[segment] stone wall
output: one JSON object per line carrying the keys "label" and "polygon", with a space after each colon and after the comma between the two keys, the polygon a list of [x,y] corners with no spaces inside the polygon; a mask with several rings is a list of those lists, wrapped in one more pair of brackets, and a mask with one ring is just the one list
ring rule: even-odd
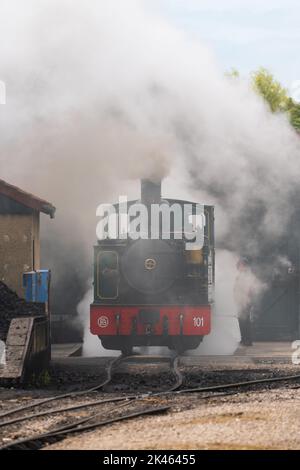
{"label": "stone wall", "polygon": [[7,286],[16,292],[20,297],[24,297],[24,291],[22,285],[22,276],[23,272],[31,271],[35,269],[40,269],[40,250],[39,227],[39,212],[33,212],[30,214],[15,214],[9,215],[0,213],[0,280],[4,282]]}

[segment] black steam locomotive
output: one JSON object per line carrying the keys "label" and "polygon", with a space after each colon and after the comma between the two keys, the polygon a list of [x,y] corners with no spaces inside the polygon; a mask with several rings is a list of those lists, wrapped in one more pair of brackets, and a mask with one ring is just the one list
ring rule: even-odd
{"label": "black steam locomotive", "polygon": [[[127,354],[136,346],[165,346],[180,352],[198,347],[204,336],[210,333],[211,323],[211,308],[214,284],[214,208],[210,206],[203,206],[203,213],[205,221],[203,225],[203,243],[187,250],[187,236],[182,218],[181,228],[177,226],[171,210],[170,224],[166,231],[160,214],[157,233],[154,237],[149,237],[153,220],[149,219],[148,239],[144,237],[141,230],[139,237],[120,236],[116,239],[107,238],[99,241],[94,250],[94,301],[91,306],[90,315],[91,333],[99,337],[105,349],[120,350]],[[188,201],[161,199],[161,183],[142,180],[141,200],[128,203],[128,215],[133,204],[141,203],[151,212],[152,207],[181,207],[183,215],[186,207],[190,210],[189,218],[197,223],[198,205]],[[117,211],[120,205],[115,205]]]}

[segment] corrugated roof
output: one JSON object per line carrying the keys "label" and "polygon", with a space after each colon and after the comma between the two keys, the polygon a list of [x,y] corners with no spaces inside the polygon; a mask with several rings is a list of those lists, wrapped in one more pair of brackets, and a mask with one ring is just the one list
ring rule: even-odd
{"label": "corrugated roof", "polygon": [[49,215],[53,219],[55,214],[56,208],[52,204],[25,191],[0,179],[0,194],[8,197],[17,202],[22,204],[27,207]]}

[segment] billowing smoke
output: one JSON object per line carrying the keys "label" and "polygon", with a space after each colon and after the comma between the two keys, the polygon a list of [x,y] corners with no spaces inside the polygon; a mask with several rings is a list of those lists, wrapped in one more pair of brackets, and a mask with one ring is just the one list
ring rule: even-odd
{"label": "billowing smoke", "polygon": [[298,196],[300,140],[283,116],[270,114],[266,106],[246,82],[225,78],[208,48],[192,40],[149,11],[149,2],[140,0],[109,0],[84,2],[80,0],[2,0],[0,7],[1,28],[0,35],[1,78],[7,85],[7,105],[0,107],[0,137],[1,177],[50,200],[58,209],[56,221],[43,221],[44,265],[54,269],[54,301],[62,313],[72,313],[86,289],[86,284],[92,272],[92,245],[95,239],[95,211],[98,203],[115,201],[120,194],[137,197],[139,177],[168,176],[165,186],[173,196],[180,197],[185,193],[190,199],[216,204],[217,237],[220,248],[257,257],[263,248],[273,246],[282,236],[293,214],[293,203]]}
{"label": "billowing smoke", "polygon": [[238,309],[236,301],[234,297],[234,287],[236,280],[236,265],[238,257],[228,251],[219,250],[217,254],[216,263],[216,284],[217,288],[216,293],[214,313],[212,317],[212,327],[211,334],[205,338],[198,349],[194,354],[211,355],[229,355],[234,353],[241,338],[237,319],[238,313]]}

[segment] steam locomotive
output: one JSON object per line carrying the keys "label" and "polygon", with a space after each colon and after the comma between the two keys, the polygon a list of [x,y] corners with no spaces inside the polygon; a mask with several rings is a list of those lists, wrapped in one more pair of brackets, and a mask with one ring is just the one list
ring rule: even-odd
{"label": "steam locomotive", "polygon": [[[210,333],[215,272],[214,261],[214,207],[202,205],[205,222],[203,226],[203,243],[188,250],[183,220],[179,230],[172,217],[166,235],[161,218],[159,219],[158,230],[155,237],[143,237],[142,231],[139,237],[124,237],[100,239],[94,249],[94,300],[90,308],[90,329],[92,334],[98,336],[104,348],[111,350],[120,350],[125,354],[129,354],[134,346],[164,346],[181,353],[198,347],[204,336]],[[190,207],[189,220],[197,220],[197,204],[187,201],[161,198],[161,182],[141,180],[141,200],[128,202],[128,214],[132,204],[141,203],[151,212],[153,205],[182,208],[183,212],[185,207]],[[148,224],[150,232],[151,217]],[[113,206],[118,210],[119,204]]]}

